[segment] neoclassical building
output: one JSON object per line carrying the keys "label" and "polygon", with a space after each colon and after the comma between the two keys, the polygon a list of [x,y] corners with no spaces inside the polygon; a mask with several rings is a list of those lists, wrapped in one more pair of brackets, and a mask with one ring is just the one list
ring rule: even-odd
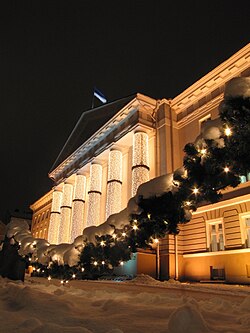
{"label": "neoclassical building", "polygon": [[[72,132],[48,175],[56,184],[50,191],[30,206],[33,211],[32,233],[34,237],[44,237],[52,244],[71,243],[87,227],[102,224],[111,215],[119,212],[125,208],[130,198],[134,196],[139,185],[161,175],[171,173],[182,165],[183,148],[187,142],[194,142],[206,120],[218,118],[218,107],[223,98],[225,84],[234,77],[243,76],[250,76],[250,43],[173,99],[165,99],[157,100],[139,93],[118,100],[84,112]],[[248,176],[243,174],[241,185],[237,188],[224,191],[223,199],[218,203],[200,207],[193,215],[191,222],[181,226],[180,234],[176,237],[168,234],[160,244],[160,271],[162,279],[173,278],[198,280],[223,279],[233,282],[250,283],[250,200]],[[142,251],[138,250],[138,255],[134,262],[134,272],[143,272],[155,276],[156,254],[152,251]]]}

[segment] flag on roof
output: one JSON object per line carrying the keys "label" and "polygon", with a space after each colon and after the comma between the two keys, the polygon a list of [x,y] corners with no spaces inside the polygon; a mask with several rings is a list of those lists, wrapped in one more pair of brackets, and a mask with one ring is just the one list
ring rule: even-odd
{"label": "flag on roof", "polygon": [[107,100],[104,94],[101,92],[96,88],[94,88],[94,96],[99,99],[102,103],[106,103],[107,101]]}

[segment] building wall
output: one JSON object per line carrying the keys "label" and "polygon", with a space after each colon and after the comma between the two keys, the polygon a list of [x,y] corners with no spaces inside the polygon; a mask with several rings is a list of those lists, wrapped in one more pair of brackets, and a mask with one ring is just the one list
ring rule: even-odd
{"label": "building wall", "polygon": [[30,207],[33,211],[31,230],[32,235],[35,239],[36,238],[48,239],[48,232],[50,217],[52,198],[52,191],[50,191],[41,198]]}

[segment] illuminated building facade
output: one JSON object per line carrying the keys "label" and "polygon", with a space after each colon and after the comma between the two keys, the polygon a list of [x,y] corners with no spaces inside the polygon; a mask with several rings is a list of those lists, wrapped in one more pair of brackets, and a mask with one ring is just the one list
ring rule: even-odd
{"label": "illuminated building facade", "polygon": [[[118,212],[126,207],[129,199],[134,196],[139,185],[158,176],[171,173],[182,165],[183,149],[186,143],[195,141],[204,123],[209,119],[218,119],[218,107],[223,98],[225,84],[235,76],[249,76],[250,43],[172,100],[164,99],[156,100],[139,93],[85,112],[82,115],[48,175],[55,183],[55,187],[46,195],[31,206],[34,212],[32,231],[35,237],[38,231],[35,220],[45,207],[50,211],[50,221],[44,234],[50,243],[71,243],[86,227],[103,224],[109,216]],[[163,279],[173,278],[199,280],[222,279],[233,282],[250,282],[250,200],[248,176],[244,175],[243,182],[238,188],[226,190],[222,201],[216,204],[200,207],[194,214],[191,222],[182,226],[180,234],[176,237],[168,235],[160,243],[160,272]],[[139,250],[136,263],[138,272],[155,275],[155,256],[152,252]],[[42,199],[46,201],[46,205],[42,203]]]}

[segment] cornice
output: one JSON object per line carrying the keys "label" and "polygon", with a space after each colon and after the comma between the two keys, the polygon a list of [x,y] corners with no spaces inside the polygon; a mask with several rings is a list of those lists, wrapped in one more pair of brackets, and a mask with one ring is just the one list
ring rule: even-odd
{"label": "cornice", "polygon": [[30,204],[30,209],[33,211],[37,210],[41,207],[43,207],[52,201],[52,196],[53,190],[51,190],[44,195],[31,205]]}
{"label": "cornice", "polygon": [[181,113],[184,110],[216,89],[224,85],[228,81],[232,78],[238,76],[245,70],[249,68],[250,62],[250,43],[244,47],[228,59],[211,71],[180,94],[173,99],[172,100],[171,105],[177,114]]}

